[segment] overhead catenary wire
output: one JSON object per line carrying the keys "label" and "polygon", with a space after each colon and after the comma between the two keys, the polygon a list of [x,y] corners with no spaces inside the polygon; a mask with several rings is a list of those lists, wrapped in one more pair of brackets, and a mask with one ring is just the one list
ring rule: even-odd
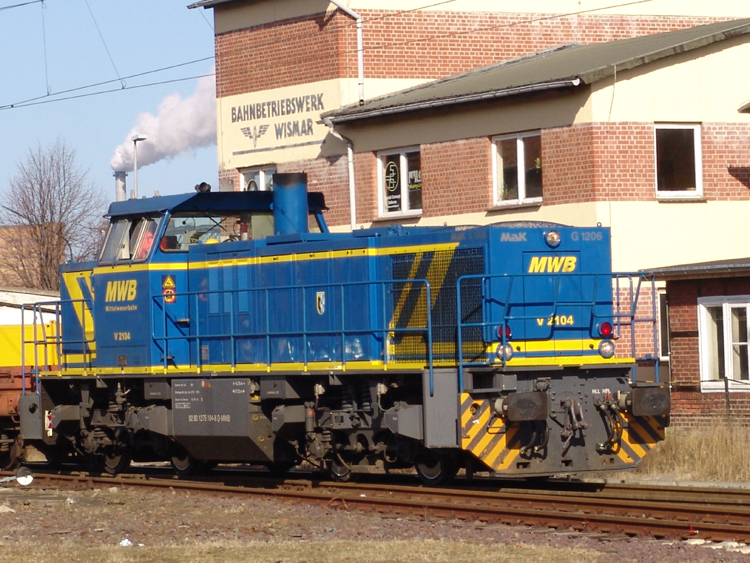
{"label": "overhead catenary wire", "polygon": [[0,11],[2,11],[21,7],[37,3],[44,3],[45,0],[31,0],[29,1],[17,4],[5,6],[0,7]]}
{"label": "overhead catenary wire", "polygon": [[[411,45],[448,37],[453,37],[495,29],[515,27],[519,25],[528,24],[624,7],[653,2],[657,0],[635,0],[627,2],[572,12],[548,15],[506,23],[498,24],[415,39],[364,48],[365,52],[385,49],[405,45]],[[182,66],[213,59],[212,56],[124,77],[69,89],[52,94],[31,98],[8,104],[0,105],[0,110],[15,109],[43,103],[48,103],[114,92],[118,90],[111,89],[84,94],[77,96],[63,96],[66,94],[154,73],[161,72]],[[409,13],[454,2],[456,0],[446,0],[411,9],[366,19],[365,22],[380,20],[395,17],[405,13]],[[190,80],[199,77],[186,77],[177,79],[124,87],[119,90],[128,90],[134,88],[141,88],[175,82]],[[329,29],[325,32],[334,32],[343,28],[352,27],[357,24],[349,22]],[[254,46],[257,48],[272,45],[282,40],[277,38]],[[26,3],[43,3],[45,0],[34,0]],[[317,58],[317,54],[311,53],[310,60]],[[320,32],[306,34],[311,37]],[[345,49],[344,53],[351,51]],[[200,76],[211,76],[208,74]],[[299,37],[304,38],[304,34]]]}
{"label": "overhead catenary wire", "polygon": [[[115,88],[107,90],[103,90],[59,98],[49,99],[51,98],[38,98],[34,101],[23,103],[19,105],[0,106],[0,110],[16,109],[38,105],[53,103],[62,101],[90,97],[105,94],[149,87],[198,79],[211,76],[215,76],[215,73],[208,73],[206,74],[198,75],[150,83],[131,86],[125,86],[121,88]],[[116,80],[108,82],[118,82]]]}
{"label": "overhead catenary wire", "polygon": [[46,88],[46,94],[49,95],[51,91],[49,84],[48,71],[47,49],[46,40],[46,27],[45,23],[44,10],[47,8],[43,0],[41,2],[42,35],[44,59],[45,82]]}
{"label": "overhead catenary wire", "polygon": [[[80,92],[118,82],[120,83],[120,90],[136,88],[141,88],[196,79],[205,76],[210,76],[214,73],[204,74],[154,82],[128,87],[126,80],[166,71],[215,59],[213,55],[196,59],[122,77],[116,65],[88,0],[84,1],[117,77],[117,78],[58,91],[53,93],[48,81],[48,71],[46,29],[44,14],[42,14],[42,37],[44,57],[44,66],[46,90],[44,94],[0,105],[0,110],[14,109],[39,104],[41,100],[49,103],[94,95],[111,93],[117,90],[108,89],[76,96],[66,95],[75,92]],[[29,1],[8,6],[0,6],[0,11],[38,3],[42,5],[42,9],[46,9],[45,0],[29,0]],[[209,27],[214,28],[206,21]]]}
{"label": "overhead catenary wire", "polygon": [[93,12],[90,7],[88,0],[85,0],[85,3],[91,16],[98,33],[101,40],[115,72],[122,85],[123,88],[126,88],[126,84],[121,78],[118,70],[113,59],[103,35],[102,34]]}
{"label": "overhead catenary wire", "polygon": [[[592,13],[613,9],[629,7],[636,5],[655,2],[659,0],[632,0],[627,2],[570,12],[559,13],[527,18],[505,23],[495,24],[448,33],[431,35],[397,42],[385,43],[374,46],[364,46],[365,53],[409,45],[413,45],[446,38],[472,34],[495,29],[509,28]],[[401,10],[390,13],[362,19],[364,24],[397,17],[401,15],[414,12],[441,5],[451,3],[457,0],[447,0],[443,2],[435,3],[406,10]],[[289,43],[290,36],[276,34],[273,39],[252,45],[255,49],[281,43]],[[346,28],[356,28],[356,22],[347,22],[340,25],[327,27],[321,33],[334,33]],[[297,59],[298,64],[316,61],[320,58],[318,53],[311,52],[307,58]],[[321,32],[316,31],[295,35],[296,40],[311,38],[318,36]],[[356,53],[356,47],[352,49],[343,49],[341,53]]]}
{"label": "overhead catenary wire", "polygon": [[[416,45],[442,39],[478,33],[496,29],[509,28],[581,15],[654,2],[659,0],[632,0],[627,2],[576,11],[525,18],[510,22],[483,26],[442,34],[437,34],[401,41],[367,46],[363,46],[363,55],[392,48]],[[400,10],[395,12],[362,19],[363,24],[396,17],[409,13],[454,2],[455,0],[445,0],[447,1],[430,4],[407,10]],[[254,49],[262,48],[289,41],[291,37],[275,35],[273,39],[252,45]],[[319,54],[311,50],[307,56],[295,59],[296,64],[303,66],[319,60]],[[356,27],[356,22],[347,22],[340,25],[326,27],[321,33],[335,33],[343,29]],[[314,32],[296,34],[295,39],[302,40],[315,37],[321,32]],[[357,53],[357,47],[350,49],[341,49],[340,54]],[[275,64],[267,61],[266,64]]]}
{"label": "overhead catenary wire", "polygon": [[391,43],[370,48],[369,50],[381,50],[389,48],[415,44],[438,39],[448,38],[496,29],[515,27],[521,25],[531,24],[551,20],[597,12],[611,9],[627,7],[640,4],[653,2],[657,0],[634,0],[624,3],[594,8],[572,12],[535,17],[520,20],[508,23],[497,24],[437,35],[430,36],[430,37]]}
{"label": "overhead catenary wire", "polygon": [[213,55],[194,60],[167,66],[126,76],[121,78],[104,81],[60,91],[50,96],[40,96],[23,100],[8,104],[0,105],[0,110],[5,110],[19,108],[33,105],[40,100],[45,100],[45,103],[95,95],[99,93],[109,93],[121,90],[125,90],[159,85],[172,82],[176,82],[198,78],[212,75],[212,73],[189,77],[175,79],[131,86],[125,86],[122,88],[112,89],[84,94],[80,96],[69,96],[61,98],[56,97],[93,88],[140,77],[215,59]]}
{"label": "overhead catenary wire", "polygon": [[203,10],[200,10],[199,12],[202,17],[211,30],[215,33],[215,29],[213,25],[209,22],[205,15],[204,16]]}

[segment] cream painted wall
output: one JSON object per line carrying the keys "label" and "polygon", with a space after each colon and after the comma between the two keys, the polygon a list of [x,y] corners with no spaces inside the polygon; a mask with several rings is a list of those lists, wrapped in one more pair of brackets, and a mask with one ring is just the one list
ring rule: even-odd
{"label": "cream painted wall", "polygon": [[[336,79],[221,98],[217,99],[217,130],[219,165],[222,170],[259,166],[267,164],[317,158],[321,152],[321,145],[329,130],[321,121],[320,114],[324,111],[330,111],[358,100],[358,79]],[[238,112],[248,106],[273,102],[286,104],[286,100],[294,100],[300,97],[319,95],[324,108],[318,111],[296,111],[292,114],[237,119]],[[425,80],[401,80],[373,79],[365,81],[365,89],[367,97],[374,97],[420,84]],[[277,136],[276,127],[291,122],[298,122],[298,128],[303,120],[307,126],[312,122],[312,131],[304,130],[308,134],[291,137]]]}
{"label": "cream painted wall", "polygon": [[[499,222],[516,221],[547,221],[579,226],[594,226],[601,221],[601,217],[606,211],[606,203],[584,203],[578,204],[521,208],[508,208],[502,213],[495,210],[472,213],[424,218],[416,218],[412,220],[399,220],[393,222],[422,226],[441,226],[445,224],[450,226],[467,225],[474,225],[481,226]],[[375,226],[383,222],[358,225],[362,227]]]}
{"label": "cream painted wall", "polygon": [[317,156],[329,129],[320,122],[320,112],[340,108],[340,90],[338,81],[333,80],[230,96],[217,99],[217,130],[219,165],[221,169],[240,168],[272,162],[280,162],[313,158]]}
{"label": "cream painted wall", "polygon": [[[750,214],[750,201],[713,202],[702,203],[613,202],[608,210],[612,229],[612,251],[615,270],[626,271],[750,256],[750,223],[747,219]],[[602,216],[602,224],[608,224],[606,218]]]}
{"label": "cream painted wall", "polygon": [[654,122],[750,122],[750,114],[741,114],[737,111],[750,97],[750,74],[747,70],[747,65],[750,60],[750,37],[743,36],[723,41],[698,51],[677,55],[618,74],[616,83],[613,87],[614,77],[606,78],[593,84],[590,106],[577,117],[576,122],[618,122],[629,121]]}
{"label": "cream painted wall", "polygon": [[411,145],[433,143],[483,136],[490,136],[529,130],[567,126],[591,114],[591,109],[585,106],[590,99],[588,86],[581,86],[539,93],[529,99],[504,98],[486,104],[469,104],[465,107],[445,109],[439,108],[433,111],[387,117],[351,126],[345,122],[337,126],[337,130],[353,141],[357,152],[375,151]]}

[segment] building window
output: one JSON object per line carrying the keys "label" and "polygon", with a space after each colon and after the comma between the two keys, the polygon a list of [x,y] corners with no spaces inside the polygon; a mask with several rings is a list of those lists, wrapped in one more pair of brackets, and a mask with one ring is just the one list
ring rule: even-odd
{"label": "building window", "polygon": [[493,161],[495,173],[493,181],[496,205],[507,205],[542,202],[542,188],[543,184],[542,169],[541,136],[539,132],[533,132],[500,137],[493,139]]}
{"label": "building window", "polygon": [[420,155],[419,148],[410,148],[393,151],[378,153],[379,216],[404,215],[420,215],[422,208],[422,188]]}
{"label": "building window", "polygon": [[700,141],[701,133],[699,125],[655,125],[656,167],[656,187],[658,196],[662,198],[677,197],[697,197],[702,195],[702,162]]}
{"label": "building window", "polygon": [[662,288],[657,291],[659,314],[659,353],[661,361],[668,361],[670,353],[669,328],[668,303],[666,289]]}
{"label": "building window", "polygon": [[267,167],[263,168],[241,170],[242,182],[242,191],[273,191],[273,176],[276,172],[276,167]]}
{"label": "building window", "polygon": [[726,381],[730,387],[750,391],[749,355],[748,324],[750,304],[750,296],[738,296],[734,297],[708,297],[699,299],[699,330],[702,390],[724,390]]}

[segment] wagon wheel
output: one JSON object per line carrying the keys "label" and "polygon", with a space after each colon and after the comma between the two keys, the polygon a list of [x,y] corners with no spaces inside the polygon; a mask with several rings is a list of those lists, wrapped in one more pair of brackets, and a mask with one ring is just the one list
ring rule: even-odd
{"label": "wagon wheel", "polygon": [[346,464],[339,454],[335,454],[334,458],[328,461],[326,465],[329,474],[332,480],[338,482],[348,482],[352,476],[352,471],[350,466]]}
{"label": "wagon wheel", "polygon": [[195,459],[186,452],[182,447],[178,446],[173,452],[170,459],[172,467],[176,474],[180,478],[185,478],[194,474],[200,470],[203,463]]}
{"label": "wagon wheel", "polygon": [[457,461],[453,458],[448,456],[442,456],[431,453],[421,457],[419,461],[415,464],[415,468],[423,484],[430,486],[439,486],[447,483],[455,477],[459,468]]}
{"label": "wagon wheel", "polygon": [[111,446],[106,448],[104,453],[103,468],[105,472],[113,476],[123,472],[129,468],[132,458],[132,453],[130,448],[118,448]]}

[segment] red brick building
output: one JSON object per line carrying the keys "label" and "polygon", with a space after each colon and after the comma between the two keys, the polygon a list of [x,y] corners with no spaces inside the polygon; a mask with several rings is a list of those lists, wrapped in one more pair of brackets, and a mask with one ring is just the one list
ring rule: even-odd
{"label": "red brick building", "polygon": [[429,7],[413,1],[202,0],[189,7],[213,8],[216,36],[219,173],[221,189],[266,189],[272,172],[307,172],[311,189],[326,193],[329,224],[339,231],[392,222],[414,224],[484,224],[507,220],[540,220],[587,226],[599,224],[611,227],[614,270],[631,271],[698,261],[747,256],[745,242],[750,234],[750,115],[740,112],[750,100],[750,73],[736,72],[750,60],[750,21],[732,19],[750,16],[750,9],[720,0],[707,7],[693,0],[614,8],[602,0],[591,0],[584,9],[575,1],[503,4],[503,11],[491,2],[458,0]]}
{"label": "red brick building", "polygon": [[[591,44],[685,28],[739,16],[737,9],[695,9],[682,3],[679,10],[665,16],[663,8],[618,11],[600,0],[582,10],[579,2],[542,2],[521,12],[489,2],[455,1],[433,7],[417,2],[349,2],[344,5],[340,2],[285,0],[202,0],[189,7],[213,8],[215,16],[220,180],[224,190],[261,186],[270,171],[307,171],[312,187],[325,192],[330,208],[328,224],[353,227],[366,225],[376,218],[370,209],[352,218],[345,145],[320,122],[320,114],[350,104],[507,60],[572,43]],[[484,178],[481,193],[472,194],[470,207],[454,208],[450,216],[483,209],[491,199]],[[473,136],[460,150],[477,153],[484,166],[489,144]],[[375,171],[366,167],[355,172],[364,182],[376,180]],[[576,132],[599,139],[610,135],[606,129]],[[590,161],[575,174],[594,175]],[[441,209],[432,209],[430,216],[443,216]],[[356,199],[375,197],[357,192]],[[546,9],[552,8],[568,8],[563,13]],[[554,203],[567,202],[564,193]],[[455,147],[445,148],[455,157]],[[460,166],[472,166],[471,162],[461,161]],[[567,131],[559,131],[563,143]],[[362,54],[361,73],[358,58]]]}
{"label": "red brick building", "polygon": [[666,281],[666,288],[669,305],[669,336],[671,355],[671,368],[673,423],[683,427],[696,427],[705,426],[723,417],[735,424],[750,426],[750,378],[748,362],[748,309],[750,305],[750,258],[675,266],[653,270],[658,278]]}

